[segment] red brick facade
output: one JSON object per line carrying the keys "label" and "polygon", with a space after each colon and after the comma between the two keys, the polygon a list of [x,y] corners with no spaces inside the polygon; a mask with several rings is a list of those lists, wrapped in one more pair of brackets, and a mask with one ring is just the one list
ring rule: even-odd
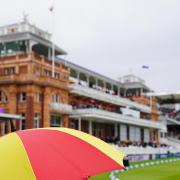
{"label": "red brick facade", "polygon": [[[65,66],[63,64],[55,63],[55,76],[53,79],[51,76],[51,68],[52,70],[51,62],[43,56],[40,56],[34,53],[27,54],[21,54],[13,56],[0,57],[1,66],[0,67],[0,92],[2,97],[0,97],[0,107],[4,109],[5,112],[15,114],[25,114],[25,129],[34,128],[35,124],[34,120],[36,115],[38,118],[38,127],[47,127],[51,126],[51,115],[60,117],[61,126],[68,126],[68,115],[64,112],[59,111],[55,110],[51,105],[53,103],[60,104],[68,104],[68,89],[69,69]],[[21,128],[20,127],[20,122],[15,122],[17,129]],[[9,132],[9,125],[6,125],[6,129],[8,127]]]}

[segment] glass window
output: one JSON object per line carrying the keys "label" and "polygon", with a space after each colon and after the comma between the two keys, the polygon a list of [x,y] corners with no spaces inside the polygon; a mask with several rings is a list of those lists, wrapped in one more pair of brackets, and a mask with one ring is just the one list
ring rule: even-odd
{"label": "glass window", "polygon": [[19,101],[22,102],[26,101],[26,92],[21,92],[19,97]]}
{"label": "glass window", "polygon": [[38,113],[34,113],[34,128],[39,128],[39,124],[40,114]]}
{"label": "glass window", "polygon": [[2,102],[3,103],[8,101],[8,99],[6,95],[3,91],[0,91],[0,102]]}
{"label": "glass window", "polygon": [[9,67],[4,69],[4,74],[6,75],[10,75],[15,73],[15,67]]}
{"label": "glass window", "polygon": [[34,101],[36,102],[40,102],[40,93],[35,93],[34,96]]}
{"label": "glass window", "polygon": [[57,103],[61,102],[60,101],[60,95],[57,93],[56,93],[52,95],[52,102]]}
{"label": "glass window", "polygon": [[51,121],[50,126],[53,127],[60,127],[61,125],[61,116],[55,115],[51,115]]}

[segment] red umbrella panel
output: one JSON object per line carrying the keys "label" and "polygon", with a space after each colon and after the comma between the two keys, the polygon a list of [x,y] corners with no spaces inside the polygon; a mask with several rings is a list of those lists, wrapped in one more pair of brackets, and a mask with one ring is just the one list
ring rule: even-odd
{"label": "red umbrella panel", "polygon": [[64,128],[49,128],[45,129],[41,129],[21,131],[16,132],[8,135],[4,137],[0,138],[0,167],[1,171],[0,175],[0,179],[7,180],[13,179],[22,180],[29,179],[36,180],[67,180],[72,180],[88,179],[88,177],[93,176],[100,173],[117,169],[123,169],[123,162],[124,153],[120,152],[104,142],[92,136],[82,132],[75,130]]}

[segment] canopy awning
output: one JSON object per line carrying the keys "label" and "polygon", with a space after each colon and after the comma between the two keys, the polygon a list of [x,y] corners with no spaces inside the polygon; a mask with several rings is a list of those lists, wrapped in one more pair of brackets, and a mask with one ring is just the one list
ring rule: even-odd
{"label": "canopy awning", "polygon": [[21,120],[22,119],[21,115],[11,114],[4,113],[0,113],[0,121],[3,120]]}

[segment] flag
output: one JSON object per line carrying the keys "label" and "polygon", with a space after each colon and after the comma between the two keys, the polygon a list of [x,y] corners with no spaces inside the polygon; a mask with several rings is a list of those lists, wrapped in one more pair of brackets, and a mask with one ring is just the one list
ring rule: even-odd
{"label": "flag", "polygon": [[52,5],[49,9],[51,13],[52,11],[53,13],[54,8]]}
{"label": "flag", "polygon": [[145,69],[149,69],[149,66],[143,65],[142,68]]}

